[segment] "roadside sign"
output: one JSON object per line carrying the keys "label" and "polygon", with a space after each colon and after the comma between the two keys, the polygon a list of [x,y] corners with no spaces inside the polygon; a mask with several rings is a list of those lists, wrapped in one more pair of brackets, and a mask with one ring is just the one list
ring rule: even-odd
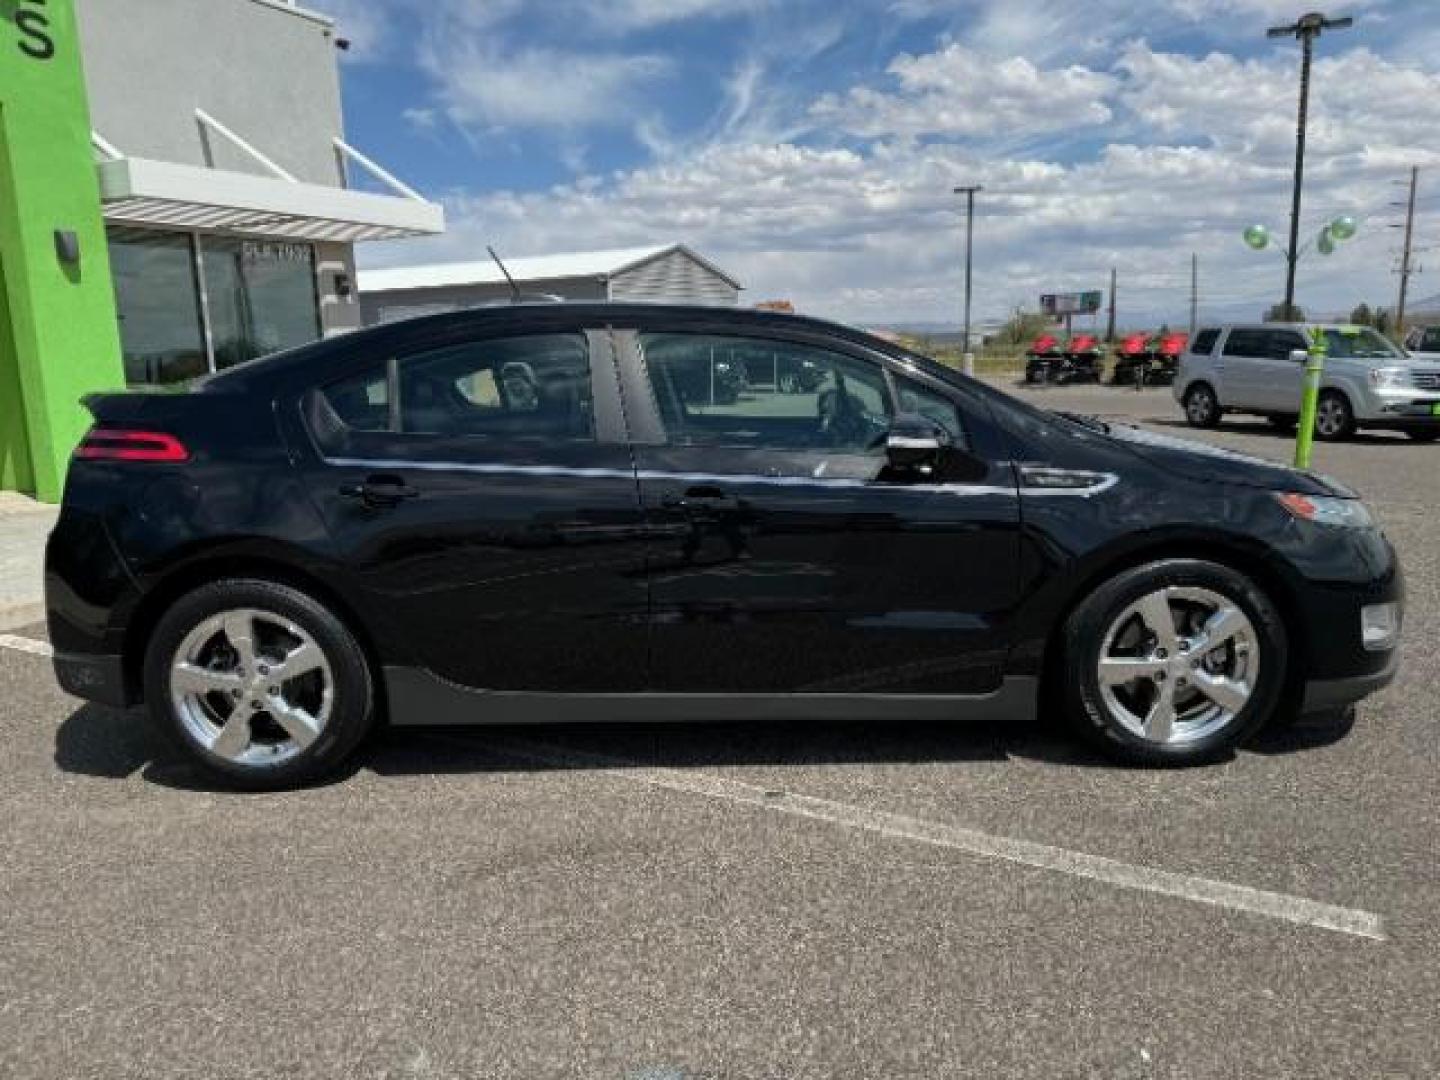
{"label": "roadside sign", "polygon": [[1052,317],[1076,314],[1086,314],[1098,312],[1103,304],[1103,291],[1096,290],[1074,293],[1041,294],[1040,307],[1043,313]]}

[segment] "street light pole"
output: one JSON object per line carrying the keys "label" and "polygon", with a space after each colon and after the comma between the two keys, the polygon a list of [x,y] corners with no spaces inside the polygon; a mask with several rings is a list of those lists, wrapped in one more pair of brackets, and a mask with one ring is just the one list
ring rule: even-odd
{"label": "street light pole", "polygon": [[1314,41],[1325,29],[1342,29],[1353,25],[1353,18],[1329,19],[1319,12],[1311,12],[1291,25],[1270,28],[1266,33],[1268,38],[1295,37],[1301,41],[1302,49],[1301,78],[1289,243],[1286,253],[1287,273],[1285,296],[1285,318],[1293,319],[1296,269],[1299,256],[1298,245],[1308,113],[1310,78]]}
{"label": "street light pole", "polygon": [[956,186],[954,194],[966,194],[966,224],[964,302],[962,354],[970,354],[971,348],[972,256],[974,208],[975,194],[983,189],[982,185]]}

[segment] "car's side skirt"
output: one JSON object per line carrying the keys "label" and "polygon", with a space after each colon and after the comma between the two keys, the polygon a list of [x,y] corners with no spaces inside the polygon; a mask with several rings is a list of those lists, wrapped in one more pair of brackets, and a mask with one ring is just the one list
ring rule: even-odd
{"label": "car's side skirt", "polygon": [[569,694],[479,690],[458,686],[419,668],[385,667],[390,722],[396,726],[461,726],[690,721],[821,719],[885,720],[923,719],[940,720],[1027,720],[1037,713],[1038,680],[1030,677],[1008,677],[995,692],[975,695],[791,693],[735,693],[731,694],[631,693]]}

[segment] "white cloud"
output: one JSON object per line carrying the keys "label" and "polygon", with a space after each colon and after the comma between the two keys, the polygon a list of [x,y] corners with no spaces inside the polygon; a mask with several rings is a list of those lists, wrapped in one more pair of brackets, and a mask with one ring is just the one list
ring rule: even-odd
{"label": "white cloud", "polygon": [[697,18],[732,18],[762,6],[765,0],[579,0],[597,24],[623,30],[652,27],[665,23]]}
{"label": "white cloud", "polygon": [[575,53],[545,48],[502,50],[475,38],[432,32],[420,52],[420,64],[436,83],[435,95],[449,118],[460,126],[482,128],[515,125],[568,128],[595,125],[627,126],[636,112],[646,107],[641,91],[671,70],[664,57],[593,52]]}
{"label": "white cloud", "polygon": [[[815,128],[805,140],[746,138],[744,128],[723,141],[691,147],[632,110],[630,117],[658,151],[651,164],[538,192],[457,193],[449,202],[451,235],[413,247],[387,246],[367,252],[391,262],[470,256],[489,241],[517,254],[678,240],[691,243],[742,278],[754,299],[789,296],[807,310],[857,321],[953,319],[959,306],[960,217],[955,182],[982,181],[976,237],[977,313],[995,316],[1048,290],[1103,287],[1111,265],[1121,268],[1122,324],[1128,309],[1182,321],[1188,308],[1189,253],[1202,257],[1202,312],[1255,315],[1279,295],[1282,261],[1248,251],[1237,238],[1245,223],[1259,219],[1281,234],[1286,226],[1297,76],[1291,51],[1249,61],[1218,53],[1200,57],[1158,51],[1138,40],[1124,47],[1112,68],[1075,66],[1047,71],[1026,61],[984,58],[957,44],[894,60],[888,89],[858,86],[798,108]],[[1440,98],[1440,78],[1358,48],[1317,61],[1306,221],[1308,234],[1322,218],[1346,210],[1362,217],[1362,234],[1329,260],[1314,258],[1301,266],[1299,300],[1314,310],[1346,310],[1358,300],[1391,302],[1389,207],[1397,180],[1411,163],[1440,164],[1440,116],[1427,104]],[[1058,162],[996,136],[1065,130],[1077,124],[1102,145]],[[761,82],[740,71],[729,104],[737,114],[752,108]],[[503,97],[469,105],[486,121],[521,111]],[[635,92],[629,77],[620,79],[620,93]]]}
{"label": "white cloud", "polygon": [[815,120],[867,138],[886,138],[927,135],[995,135],[1019,131],[1031,135],[1108,122],[1113,114],[1104,100],[1117,85],[1111,75],[1078,66],[1043,71],[1023,57],[991,60],[956,43],[922,56],[900,55],[887,68],[900,87],[890,94],[867,86],[852,87],[845,95],[828,94],[817,100],[810,113]]}

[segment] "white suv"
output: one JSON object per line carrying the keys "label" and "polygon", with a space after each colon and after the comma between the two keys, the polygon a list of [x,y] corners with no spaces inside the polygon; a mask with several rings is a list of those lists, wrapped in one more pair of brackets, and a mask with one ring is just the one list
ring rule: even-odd
{"label": "white suv", "polygon": [[[1227,411],[1263,415],[1280,428],[1295,426],[1303,387],[1303,365],[1291,357],[1294,350],[1304,350],[1315,324],[1257,323],[1203,329],[1195,335],[1181,359],[1173,390],[1191,426],[1215,427]],[[1320,439],[1338,440],[1350,437],[1359,428],[1399,429],[1420,442],[1440,438],[1440,360],[1413,358],[1370,328],[1319,323],[1328,344],[1315,430]]]}

